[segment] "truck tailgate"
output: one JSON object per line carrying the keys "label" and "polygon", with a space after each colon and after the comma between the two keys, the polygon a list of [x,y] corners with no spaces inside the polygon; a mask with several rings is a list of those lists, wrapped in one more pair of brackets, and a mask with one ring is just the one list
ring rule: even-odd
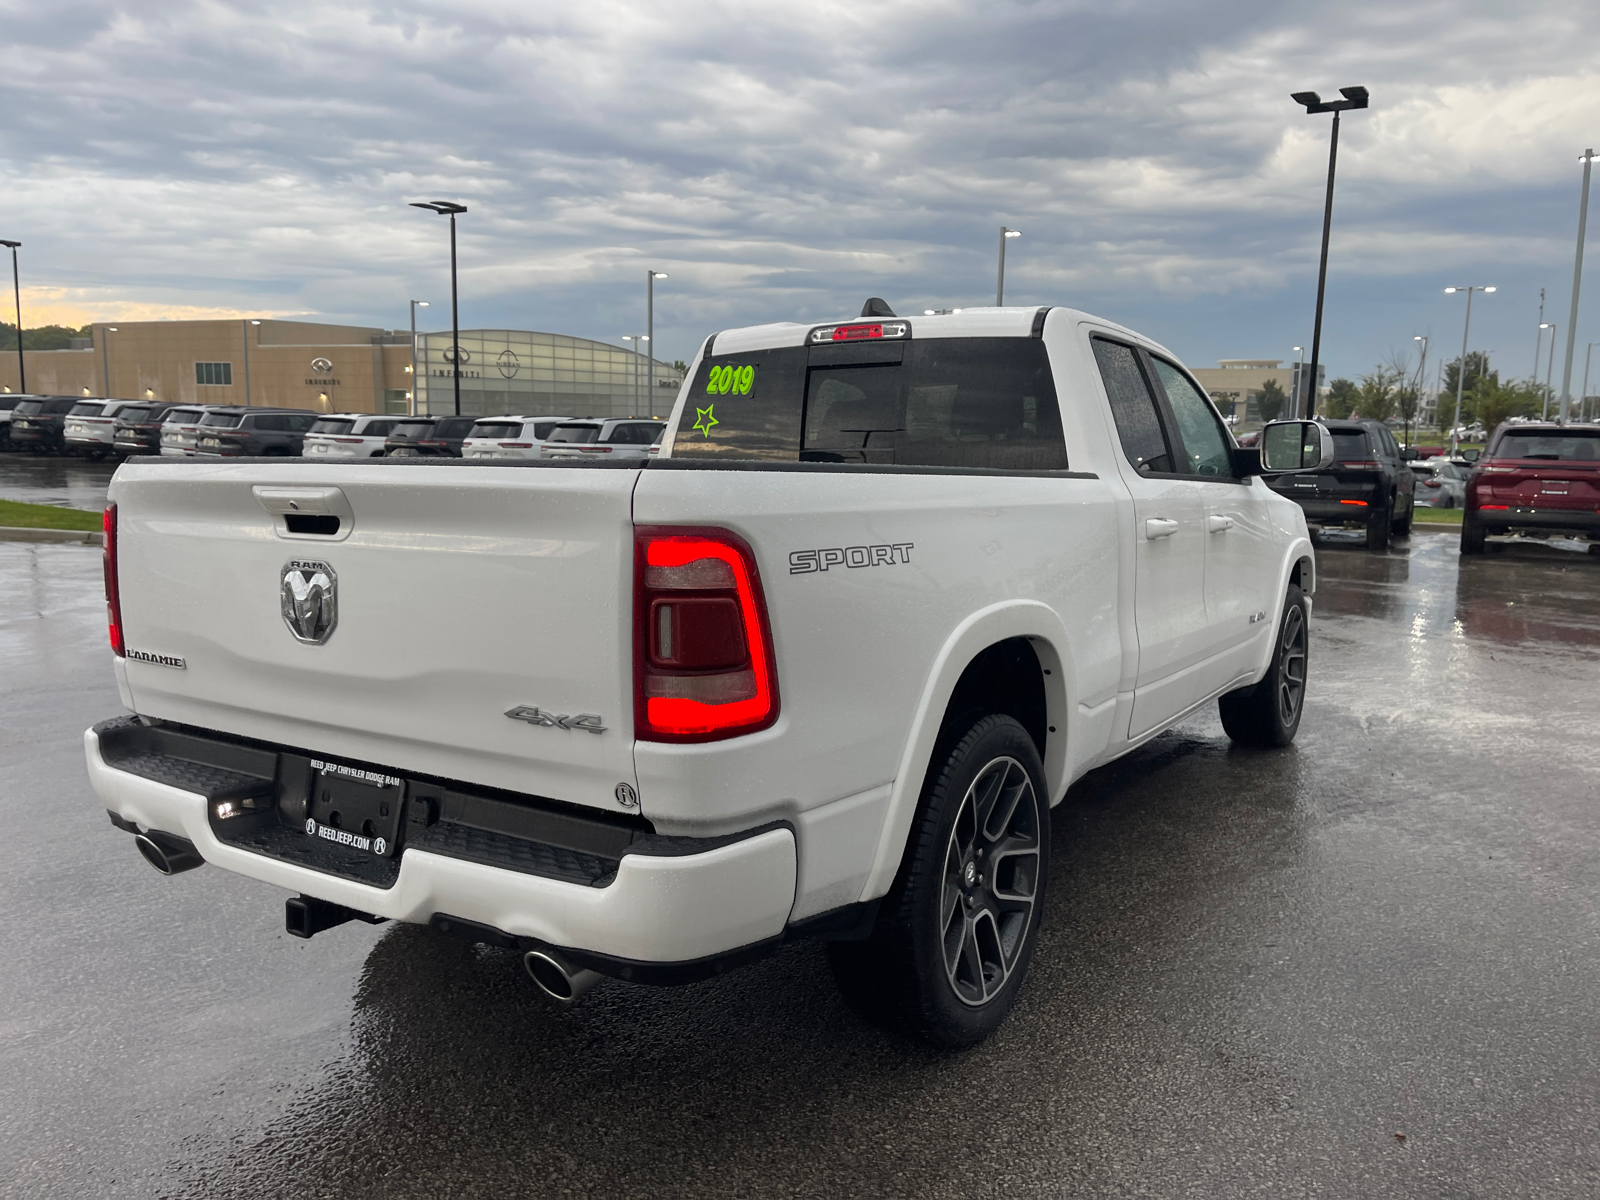
{"label": "truck tailgate", "polygon": [[[633,778],[631,693],[632,494],[636,471],[443,465],[407,462],[337,465],[137,461],[120,469],[109,492],[118,509],[118,556],[128,684],[137,712],[349,760],[535,794],[616,811],[615,788]],[[290,562],[327,564],[336,590],[336,624],[321,645],[296,639],[283,610],[282,591]],[[306,507],[343,514],[336,535],[293,534],[281,512],[302,492]],[[586,714],[599,733],[557,721]],[[182,668],[138,657],[182,660]]]}

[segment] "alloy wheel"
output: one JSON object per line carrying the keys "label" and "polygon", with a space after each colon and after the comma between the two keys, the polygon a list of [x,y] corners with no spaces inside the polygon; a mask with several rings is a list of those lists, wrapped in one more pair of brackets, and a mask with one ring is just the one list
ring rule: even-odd
{"label": "alloy wheel", "polygon": [[1280,719],[1285,727],[1293,727],[1303,698],[1306,676],[1307,650],[1307,630],[1303,607],[1299,604],[1292,604],[1285,614],[1280,647],[1280,665],[1277,693]]}
{"label": "alloy wheel", "polygon": [[1018,760],[1005,756],[993,759],[979,771],[963,797],[949,838],[941,894],[940,925],[945,971],[951,987],[962,1004],[977,1008],[992,999],[1005,985],[1021,959],[1037,901],[1041,871],[1041,853],[1039,801],[1030,775]]}

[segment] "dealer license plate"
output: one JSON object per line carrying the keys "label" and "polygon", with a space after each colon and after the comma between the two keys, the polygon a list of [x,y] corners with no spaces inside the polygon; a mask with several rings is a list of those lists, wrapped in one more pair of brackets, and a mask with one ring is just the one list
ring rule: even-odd
{"label": "dealer license plate", "polygon": [[303,830],[307,835],[379,857],[392,857],[396,850],[405,797],[405,782],[398,777],[312,758],[311,795]]}

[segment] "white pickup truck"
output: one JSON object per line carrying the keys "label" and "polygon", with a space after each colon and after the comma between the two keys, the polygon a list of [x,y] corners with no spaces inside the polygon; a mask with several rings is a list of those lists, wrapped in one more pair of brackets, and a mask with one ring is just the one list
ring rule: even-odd
{"label": "white pickup truck", "polygon": [[602,975],[640,983],[687,982],[735,967],[800,936],[825,937],[837,982],[858,1010],[947,1046],[974,1043],[1002,1021],[1024,977],[1045,903],[1051,809],[1074,781],[1215,701],[1236,741],[1287,745],[1302,716],[1314,558],[1301,509],[1267,489],[1259,472],[1324,468],[1332,441],[1316,423],[1276,422],[1257,451],[1239,449],[1202,390],[1161,345],[1070,308],[994,308],[899,320],[875,300],[862,320],[740,328],[708,338],[679,395],[659,459],[623,463],[409,459],[346,462],[133,460],[112,480],[105,552],[110,638],[125,715],[85,733],[89,777],[113,819],[164,874],[208,863],[290,890],[287,921],[303,937],[352,918],[430,923],[438,931],[516,950],[547,993],[571,1001]]}

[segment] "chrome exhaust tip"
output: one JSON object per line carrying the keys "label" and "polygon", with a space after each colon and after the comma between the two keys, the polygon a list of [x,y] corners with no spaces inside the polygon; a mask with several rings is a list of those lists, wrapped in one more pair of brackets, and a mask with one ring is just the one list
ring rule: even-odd
{"label": "chrome exhaust tip", "polygon": [[205,861],[193,844],[185,839],[154,831],[135,834],[135,844],[139,852],[150,865],[163,875],[172,876],[204,865]]}
{"label": "chrome exhaust tip", "polygon": [[601,978],[597,972],[584,969],[575,969],[549,951],[531,950],[523,956],[523,965],[537,986],[554,1002],[563,1007],[570,1007],[578,1003],[582,998]]}

